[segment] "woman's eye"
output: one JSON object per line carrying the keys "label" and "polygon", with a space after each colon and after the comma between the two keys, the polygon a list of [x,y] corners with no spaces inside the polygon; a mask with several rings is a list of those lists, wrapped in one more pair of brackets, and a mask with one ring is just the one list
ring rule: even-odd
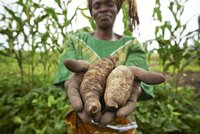
{"label": "woman's eye", "polygon": [[94,4],[93,7],[94,9],[98,9],[100,6],[100,4]]}
{"label": "woman's eye", "polygon": [[114,6],[114,3],[113,2],[109,2],[108,5],[110,7]]}

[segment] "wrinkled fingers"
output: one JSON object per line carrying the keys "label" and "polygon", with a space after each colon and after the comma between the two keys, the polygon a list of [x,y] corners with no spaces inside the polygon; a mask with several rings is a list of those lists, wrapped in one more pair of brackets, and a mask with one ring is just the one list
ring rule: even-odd
{"label": "wrinkled fingers", "polygon": [[141,68],[133,66],[129,66],[129,67],[132,71],[135,77],[135,80],[141,82],[141,81],[147,84],[153,85],[155,84],[159,84],[165,81],[165,77],[160,73],[153,72],[147,71]]}
{"label": "wrinkled fingers", "polygon": [[77,73],[82,73],[87,71],[90,65],[89,63],[83,60],[72,60],[68,59],[70,60],[65,60],[64,63],[65,67],[72,72]]}
{"label": "wrinkled fingers", "polygon": [[83,108],[83,103],[79,92],[79,88],[81,83],[83,79],[83,75],[82,73],[76,74],[77,73],[73,74],[69,84],[67,92],[69,100],[72,106],[74,111],[77,112],[81,111]]}
{"label": "wrinkled fingers", "polygon": [[133,87],[132,92],[127,102],[123,107],[119,108],[119,109],[116,114],[117,117],[125,117],[129,115],[135,110],[136,106],[137,99],[139,96],[141,92],[141,87],[140,89],[139,84],[133,84]]}

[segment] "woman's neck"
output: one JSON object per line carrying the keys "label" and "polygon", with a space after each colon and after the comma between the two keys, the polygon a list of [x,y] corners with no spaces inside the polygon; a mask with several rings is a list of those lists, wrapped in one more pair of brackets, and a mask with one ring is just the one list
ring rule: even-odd
{"label": "woman's neck", "polygon": [[95,38],[101,40],[118,40],[119,39],[117,35],[111,30],[97,30],[91,35]]}

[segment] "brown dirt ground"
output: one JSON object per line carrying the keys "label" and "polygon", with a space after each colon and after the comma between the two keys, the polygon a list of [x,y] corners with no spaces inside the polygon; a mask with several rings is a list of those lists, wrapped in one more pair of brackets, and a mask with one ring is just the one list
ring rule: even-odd
{"label": "brown dirt ground", "polygon": [[179,82],[179,85],[184,86],[190,86],[194,87],[196,91],[200,92],[200,72],[193,72],[187,71],[189,72],[183,72],[185,73],[181,74]]}
{"label": "brown dirt ground", "polygon": [[[194,91],[199,97],[196,99],[200,101],[200,72],[194,72],[188,71],[186,72],[185,72],[181,74],[180,75],[178,83],[178,86],[183,87],[193,87],[194,89]],[[164,74],[164,75],[166,79],[166,80],[170,82],[172,79],[171,80],[172,76],[173,75],[168,74]]]}
{"label": "brown dirt ground", "polygon": [[[178,74],[180,75],[179,77],[178,86],[183,87],[193,87],[195,92],[198,92],[200,95],[200,72],[199,72],[186,71],[186,72],[181,73],[183,74]],[[171,75],[173,74],[164,74],[164,75],[166,79],[166,81],[170,81],[169,82],[171,81],[173,76]],[[160,73],[162,73],[161,71]]]}

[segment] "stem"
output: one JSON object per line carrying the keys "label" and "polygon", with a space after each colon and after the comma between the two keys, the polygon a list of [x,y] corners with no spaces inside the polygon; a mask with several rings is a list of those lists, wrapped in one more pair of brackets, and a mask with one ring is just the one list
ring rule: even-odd
{"label": "stem", "polygon": [[17,61],[20,71],[20,75],[21,79],[20,84],[21,82],[21,88],[23,89],[24,78],[22,77],[24,77],[24,73],[22,61],[22,54],[21,50],[18,50],[19,55],[18,53],[17,55],[17,53],[14,48],[13,51],[15,55],[15,57]]}

